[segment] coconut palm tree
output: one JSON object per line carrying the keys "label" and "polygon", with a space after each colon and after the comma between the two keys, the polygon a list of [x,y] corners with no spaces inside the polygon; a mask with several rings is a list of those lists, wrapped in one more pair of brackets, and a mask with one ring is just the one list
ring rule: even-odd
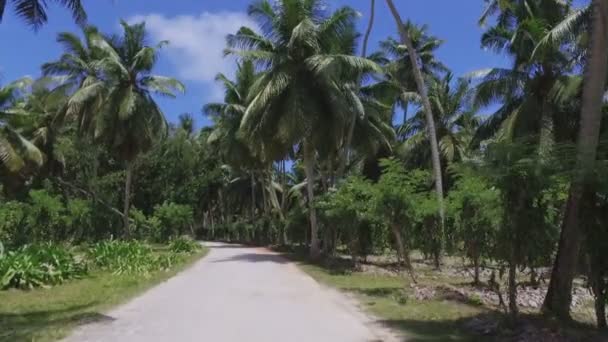
{"label": "coconut palm tree", "polygon": [[237,69],[234,82],[221,73],[216,76],[216,80],[222,84],[225,90],[224,103],[211,103],[204,106],[203,113],[214,121],[214,127],[207,141],[218,150],[223,162],[229,165],[236,170],[249,171],[251,202],[251,219],[254,219],[256,204],[256,170],[260,171],[263,167],[261,158],[256,157],[251,149],[251,145],[244,140],[239,131],[242,120],[252,97],[251,90],[259,76],[252,61],[246,60],[237,65]]}
{"label": "coconut palm tree", "polygon": [[[68,32],[59,33],[56,40],[63,48],[64,52],[58,60],[43,64],[41,68],[43,75],[61,80],[63,88],[70,92],[74,92],[80,89],[88,88],[87,101],[82,101],[82,97],[75,97],[69,104],[65,110],[58,114],[57,120],[62,121],[68,119],[75,121],[80,133],[93,128],[92,121],[103,100],[103,74],[99,64],[105,57],[103,50],[96,46],[96,42],[102,39],[97,27],[88,26],[82,29],[83,37],[82,41],[76,34]],[[96,87],[88,87],[95,83]]]}
{"label": "coconut palm tree", "polygon": [[[461,161],[467,156],[472,138],[480,122],[476,108],[473,104],[473,92],[470,86],[470,79],[459,79],[454,82],[452,73],[448,73],[444,78],[432,80],[429,85],[429,96],[435,117],[438,138],[442,161],[448,164]],[[423,109],[408,119],[404,125],[398,129],[398,134],[405,140],[399,149],[404,158],[415,165],[430,164],[430,157],[428,149],[428,141],[425,131],[426,122]]]}
{"label": "coconut palm tree", "polygon": [[258,150],[267,153],[268,141],[273,141],[272,145],[279,141],[284,148],[279,158],[285,155],[288,147],[300,144],[306,172],[311,232],[311,254],[314,258],[320,254],[317,221],[314,205],[314,169],[317,149],[336,148],[345,135],[344,129],[347,115],[362,107],[359,99],[351,84],[346,85],[339,79],[345,75],[359,75],[379,68],[371,61],[352,55],[356,33],[355,26],[356,12],[347,6],[328,14],[325,4],[319,0],[282,0],[275,2],[263,0],[249,6],[249,15],[256,20],[261,30],[261,34],[244,26],[237,34],[229,36],[227,53],[236,55],[243,59],[248,59],[268,69],[253,87],[253,97],[246,111],[240,129],[252,141],[258,141]]}
{"label": "coconut palm tree", "polygon": [[20,79],[0,88],[0,173],[5,194],[11,195],[14,190],[19,187],[30,173],[43,165],[44,161],[43,153],[28,139],[23,136],[21,131],[21,127],[17,127],[21,118],[15,111],[15,107],[19,105],[23,100],[24,93],[33,81],[29,79]]}
{"label": "coconut palm tree", "polygon": [[483,22],[487,16],[496,15],[496,24],[488,29],[482,36],[482,46],[502,53],[506,53],[514,60],[512,69],[494,68],[476,72],[471,75],[482,79],[477,88],[477,104],[483,106],[498,102],[502,106],[482,124],[475,139],[475,143],[499,134],[499,138],[510,139],[534,136],[539,146],[540,155],[549,152],[554,140],[554,122],[560,108],[556,103],[559,97],[568,96],[560,90],[564,90],[564,84],[572,80],[566,75],[577,66],[578,59],[571,55],[569,49],[561,49],[560,45],[550,44],[539,45],[545,37],[545,33],[557,27],[568,14],[573,13],[569,3],[558,0],[544,1],[526,1],[522,0],[513,2],[508,5],[491,3],[482,17]]}
{"label": "coconut palm tree", "polygon": [[[168,42],[162,42],[154,46],[146,46],[146,32],[144,23],[130,25],[122,21],[123,36],[104,37],[98,34],[92,34],[91,42],[100,55],[96,65],[97,69],[102,76],[98,78],[86,77],[80,88],[73,94],[68,103],[68,111],[77,113],[86,107],[93,119],[84,121],[89,124],[81,129],[93,132],[95,138],[104,141],[125,164],[126,169],[123,218],[125,234],[129,234],[129,207],[134,163],[138,155],[150,149],[155,141],[167,134],[167,124],[163,114],[152,96],[156,95],[175,97],[175,93],[184,91],[184,85],[176,79],[151,74],[157,59],[158,50]],[[92,102],[96,106],[87,106]]]}
{"label": "coconut palm tree", "polygon": [[[48,21],[47,8],[47,2],[44,0],[4,0],[0,2],[0,23],[2,20],[8,3],[13,5],[16,15],[25,21],[26,24],[37,30]],[[57,3],[66,8],[71,12],[73,19],[79,24],[83,24],[87,21],[87,16],[83,6],[80,0],[55,0],[52,2]]]}
{"label": "coconut palm tree", "polygon": [[[431,104],[427,92],[427,87],[420,66],[421,62],[414,46],[410,34],[392,0],[386,0],[388,5],[397,25],[402,44],[404,44],[409,52],[409,57],[412,67],[411,69],[425,113],[426,123],[426,127],[431,150],[433,172],[441,225],[441,236],[439,241],[443,244],[443,227],[445,219],[445,210],[443,202],[443,187],[442,172],[439,148],[436,129]],[[435,267],[439,267],[438,260]]]}
{"label": "coconut palm tree", "polygon": [[[543,311],[565,318],[569,318],[572,295],[572,282],[575,275],[582,233],[581,218],[582,207],[584,203],[583,198],[594,180],[594,172],[599,141],[605,90],[608,71],[608,4],[604,1],[595,0],[590,7],[593,19],[591,29],[591,36],[583,85],[584,83],[577,147],[577,163],[564,218],[558,251],[555,261],[549,287],[543,307]],[[605,329],[606,321],[604,303],[599,303],[595,310],[598,315],[598,324]]]}

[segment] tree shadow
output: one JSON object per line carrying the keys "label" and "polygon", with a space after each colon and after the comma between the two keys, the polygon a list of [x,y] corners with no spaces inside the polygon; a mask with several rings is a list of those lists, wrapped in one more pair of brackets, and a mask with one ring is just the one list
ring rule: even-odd
{"label": "tree shadow", "polygon": [[78,305],[62,309],[41,311],[33,311],[22,313],[14,313],[0,312],[0,341],[12,342],[15,341],[33,341],[37,340],[39,333],[55,328],[60,329],[68,327],[104,322],[112,322],[114,318],[97,312],[87,311],[90,308],[98,304],[98,302],[92,302],[82,305]]}
{"label": "tree shadow", "polygon": [[441,320],[434,321],[426,320],[420,320],[404,319],[402,320],[381,320],[377,322],[397,331],[402,332],[405,336],[404,341],[411,342],[457,342],[490,341],[496,340],[487,336],[471,334],[461,327],[462,322],[457,321]]}
{"label": "tree shadow", "polygon": [[408,319],[378,320],[379,323],[403,333],[407,342],[473,342],[498,341],[502,342],[521,341],[584,342],[597,342],[608,341],[608,336],[605,332],[601,332],[586,324],[553,321],[539,315],[521,315],[517,320],[513,321],[506,316],[496,312],[487,312],[471,317],[452,320],[422,320]]}
{"label": "tree shadow", "polygon": [[212,261],[212,263],[237,262],[261,263],[266,262],[281,264],[286,264],[290,262],[289,260],[279,255],[271,254],[247,253],[243,254],[239,254],[231,257]]}

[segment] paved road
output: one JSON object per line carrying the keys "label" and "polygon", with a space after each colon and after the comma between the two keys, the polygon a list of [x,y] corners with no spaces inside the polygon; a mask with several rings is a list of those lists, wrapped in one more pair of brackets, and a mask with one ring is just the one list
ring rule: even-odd
{"label": "paved road", "polygon": [[185,342],[192,341],[229,342],[348,342],[393,341],[389,333],[359,311],[351,299],[320,285],[283,258],[267,250],[215,243],[209,243],[211,250],[207,257],[172,279],[150,290],[141,296],[107,314],[108,319],[79,328],[65,341],[112,341],[147,342],[156,341]]}

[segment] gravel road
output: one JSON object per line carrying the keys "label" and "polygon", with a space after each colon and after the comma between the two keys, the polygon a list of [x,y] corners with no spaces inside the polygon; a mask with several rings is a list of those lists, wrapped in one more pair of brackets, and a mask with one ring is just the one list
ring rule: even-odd
{"label": "gravel road", "polygon": [[215,243],[207,243],[211,249],[208,255],[190,268],[126,304],[106,314],[106,319],[80,327],[65,341],[111,341],[148,342],[152,341],[271,342],[339,342],[398,341],[389,332],[360,311],[353,300],[333,290],[319,284],[287,260],[265,249]]}

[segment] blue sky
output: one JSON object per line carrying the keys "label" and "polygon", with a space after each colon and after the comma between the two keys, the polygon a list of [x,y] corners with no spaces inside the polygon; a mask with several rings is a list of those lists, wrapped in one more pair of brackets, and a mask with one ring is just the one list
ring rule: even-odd
{"label": "blue sky", "polygon": [[[241,25],[252,25],[246,15],[246,9],[251,0],[84,0],[90,22],[106,32],[118,32],[120,19],[135,20],[145,20],[154,40],[170,40],[170,45],[163,50],[156,73],[177,77],[187,85],[187,93],[175,99],[159,99],[160,105],[169,119],[173,121],[180,114],[186,112],[194,113],[198,125],[208,124],[207,120],[200,113],[203,103],[221,100],[221,90],[213,80],[215,74],[220,71],[229,74],[233,71],[234,63],[222,57],[225,34],[235,32]],[[477,20],[484,7],[484,0],[395,0],[404,19],[408,18],[419,24],[427,24],[432,34],[444,39],[445,43],[437,54],[458,76],[482,68],[508,65],[508,61],[503,57],[481,49],[479,41],[482,29],[477,26]],[[39,67],[42,63],[58,58],[62,51],[55,41],[56,33],[64,31],[78,31],[67,12],[51,5],[49,23],[36,34],[14,15],[10,6],[0,27],[0,40],[5,48],[0,53],[0,80],[2,84],[26,75],[35,77],[40,74]],[[384,1],[377,0],[376,23],[371,39],[370,51],[374,50],[378,42],[390,35],[396,36],[396,27]],[[348,5],[359,11],[362,15],[359,22],[360,30],[364,30],[369,14],[369,0],[327,0],[328,4],[333,7]]]}

